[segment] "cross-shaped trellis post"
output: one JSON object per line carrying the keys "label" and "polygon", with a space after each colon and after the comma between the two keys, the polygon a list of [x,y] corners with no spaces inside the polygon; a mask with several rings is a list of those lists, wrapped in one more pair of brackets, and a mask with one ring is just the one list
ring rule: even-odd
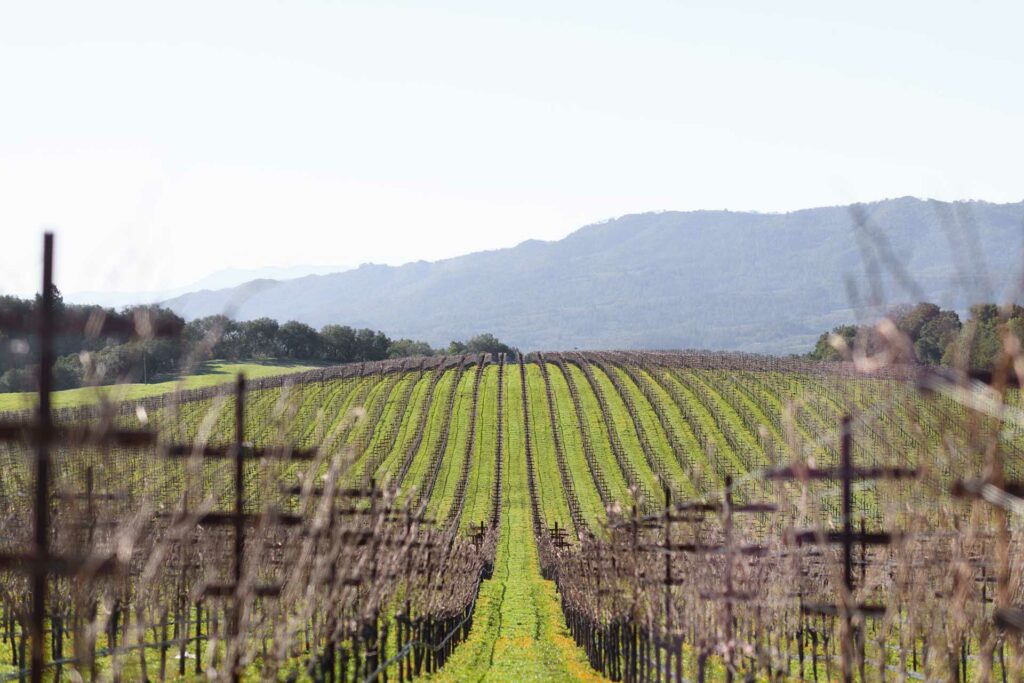
{"label": "cross-shaped trellis post", "polygon": [[734,680],[736,666],[732,656],[736,648],[735,639],[734,608],[737,603],[753,600],[755,595],[737,590],[735,584],[735,564],[737,557],[763,557],[772,552],[768,547],[756,544],[739,546],[736,542],[734,531],[734,514],[761,514],[777,512],[777,506],[769,503],[759,503],[737,504],[734,499],[734,484],[731,476],[726,475],[721,502],[698,502],[681,505],[680,509],[696,511],[718,512],[722,528],[722,543],[717,545],[681,544],[680,551],[707,554],[725,553],[725,561],[722,580],[723,588],[722,592],[710,592],[701,594],[702,599],[722,601],[726,653],[726,680],[730,683]]}
{"label": "cross-shaped trellis post", "polygon": [[98,336],[117,334],[137,338],[173,335],[181,328],[172,324],[155,324],[141,318],[132,323],[106,316],[100,311],[84,316],[67,314],[57,317],[53,276],[54,238],[51,232],[44,234],[42,293],[34,316],[0,316],[0,327],[9,332],[36,336],[38,355],[37,409],[35,424],[0,423],[0,441],[31,443],[36,448],[33,505],[33,544],[27,553],[0,553],[0,568],[21,572],[29,577],[32,608],[29,627],[31,643],[30,674],[32,683],[41,683],[46,665],[44,639],[47,616],[48,582],[54,576],[75,574],[89,563],[89,569],[97,574],[110,573],[120,568],[114,555],[99,559],[55,555],[51,549],[51,448],[55,445],[74,446],[87,444],[92,447],[145,447],[155,443],[155,435],[145,431],[55,425],[52,411],[53,371],[55,363],[55,339],[58,334]]}
{"label": "cross-shaped trellis post", "polygon": [[[1006,526],[1001,524],[999,533],[996,538],[996,547],[1000,554],[995,569],[995,576],[983,576],[983,591],[987,584],[995,584],[995,609],[993,613],[995,624],[1000,630],[1024,633],[1024,609],[1010,605],[1009,576],[1007,559],[1009,555],[1007,541],[1003,536],[1006,532]],[[978,479],[955,481],[952,487],[953,496],[983,500],[1003,513],[1024,513],[1024,482],[1010,481],[995,483],[989,479]],[[988,596],[983,592],[983,601]]]}
{"label": "cross-shaped trellis post", "polygon": [[857,468],[853,463],[852,418],[846,414],[841,421],[841,433],[840,463],[838,468],[808,468],[800,466],[786,466],[765,471],[761,474],[765,480],[828,480],[841,482],[841,530],[825,532],[818,529],[804,530],[790,530],[786,540],[797,545],[839,545],[842,550],[844,592],[837,604],[823,604],[803,603],[800,608],[804,613],[842,617],[842,645],[841,660],[843,681],[852,683],[854,667],[855,617],[870,618],[881,616],[887,611],[885,605],[857,604],[853,603],[853,592],[855,588],[854,569],[855,564],[854,555],[855,546],[860,545],[866,555],[866,546],[890,545],[897,536],[890,532],[868,532],[862,528],[859,532],[854,530],[853,497],[853,484],[859,481],[911,479],[919,476],[916,468],[875,467]]}
{"label": "cross-shaped trellis post", "polygon": [[[1008,514],[1024,514],[1024,482],[1007,480],[1001,447],[986,449],[985,477],[955,481],[952,486],[952,494],[957,497],[982,500],[994,507],[996,532],[993,541],[995,559],[994,576],[982,575],[982,608],[987,598],[986,589],[988,584],[993,582],[995,590],[992,601],[994,605],[993,620],[998,629],[1019,634],[1024,633],[1024,609],[1011,605],[1011,531]],[[1001,354],[991,371],[971,371],[964,377],[936,372],[925,374],[920,382],[923,390],[945,392],[964,379],[989,385],[1005,401],[1005,390],[1012,387],[1020,388],[1021,382],[1009,354]],[[1004,649],[1006,642],[1002,640],[999,644],[999,655],[1003,671],[1003,680],[1008,679]],[[1019,639],[1011,639],[1009,644],[1019,652]],[[1011,660],[1015,662],[1020,658],[1013,656]]]}
{"label": "cross-shaped trellis post", "polygon": [[553,547],[558,550],[563,550],[569,547],[568,534],[566,527],[560,526],[558,521],[556,519],[554,526],[549,529],[549,535]]}
{"label": "cross-shaped trellis post", "polygon": [[[245,513],[246,498],[245,461],[267,458],[286,459],[292,461],[313,461],[317,454],[316,449],[294,449],[284,446],[255,447],[245,441],[245,417],[246,381],[243,374],[238,374],[235,384],[234,441],[228,446],[217,445],[195,446],[188,444],[166,445],[165,450],[170,457],[201,457],[205,459],[217,459],[230,458],[233,466],[233,509],[229,512],[208,512],[198,516],[194,522],[201,525],[230,527],[233,531],[233,573],[231,582],[207,584],[202,596],[229,598],[231,602],[228,618],[229,668],[232,682],[241,679],[241,618],[246,594],[256,598],[277,597],[283,587],[278,583],[248,585],[243,579],[247,556],[246,539],[246,527],[256,527],[265,519],[266,513]],[[300,527],[304,523],[303,516],[273,509],[270,513],[272,522],[284,526]]]}
{"label": "cross-shaped trellis post", "polygon": [[[700,594],[703,599],[720,601],[724,604],[723,618],[727,649],[726,675],[729,682],[734,679],[735,665],[732,659],[735,638],[733,619],[734,603],[752,600],[753,596],[736,590],[734,576],[736,558],[741,557],[763,557],[772,551],[764,545],[738,545],[735,540],[733,515],[738,514],[761,514],[777,512],[777,506],[770,503],[757,503],[737,504],[734,499],[733,479],[727,475],[721,501],[685,501],[672,506],[670,491],[665,487],[666,508],[664,513],[640,518],[634,512],[634,518],[614,526],[628,525],[636,536],[640,528],[654,528],[664,523],[664,537],[660,544],[634,544],[637,550],[665,553],[665,574],[661,582],[664,588],[664,607],[667,627],[671,629],[671,587],[683,584],[683,579],[674,575],[672,557],[676,553],[700,554],[705,555],[724,554],[723,590]],[[690,542],[673,542],[671,532],[672,523],[702,521],[707,513],[718,513],[723,533],[721,544],[713,544]],[[698,680],[704,680],[703,656],[699,660]]]}

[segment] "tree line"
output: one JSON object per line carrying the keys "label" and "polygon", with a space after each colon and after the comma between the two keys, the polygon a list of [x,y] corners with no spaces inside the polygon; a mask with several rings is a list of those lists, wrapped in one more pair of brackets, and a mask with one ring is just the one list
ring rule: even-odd
{"label": "tree line", "polygon": [[[995,304],[979,304],[970,307],[967,320],[963,321],[957,312],[943,309],[934,303],[923,302],[915,305],[906,305],[893,308],[886,317],[910,344],[902,351],[899,360],[924,364],[953,366],[982,371],[992,369],[998,357],[1006,334],[1011,333],[1019,340],[1024,340],[1024,307],[1016,305],[1001,307]],[[892,350],[894,346],[878,325],[841,325],[819,336],[814,348],[805,357],[816,360],[839,360],[845,358],[843,349],[864,348],[870,355],[884,348]]]}
{"label": "tree line", "polygon": [[[84,317],[95,314],[130,323],[142,311],[158,324],[181,330],[179,334],[159,339],[133,340],[118,334],[87,338],[80,335],[59,336],[55,343],[56,364],[54,370],[55,387],[59,389],[110,383],[163,381],[208,360],[287,360],[336,364],[442,354],[509,353],[514,350],[487,332],[463,341],[453,341],[446,347],[434,348],[426,342],[409,339],[393,339],[381,331],[344,325],[326,325],[319,330],[298,321],[281,322],[268,318],[237,322],[222,314],[186,321],[169,309],[158,306],[127,307],[119,311],[98,306],[67,304],[55,287],[56,317]],[[0,329],[0,392],[32,391],[36,385],[38,349],[35,338],[14,336]],[[38,308],[42,297],[37,295],[34,300],[0,295],[0,317],[31,318]]]}
{"label": "tree line", "polygon": [[447,347],[434,348],[427,342],[403,338],[394,340],[381,331],[334,324],[326,325],[319,330],[299,321],[289,321],[282,324],[271,318],[261,318],[249,321],[234,321],[221,314],[192,320],[184,327],[185,342],[192,348],[199,348],[212,340],[208,353],[209,358],[232,360],[257,359],[285,359],[339,363],[374,361],[395,358],[445,354],[510,353],[514,350],[489,333],[479,334],[465,341],[452,340]]}

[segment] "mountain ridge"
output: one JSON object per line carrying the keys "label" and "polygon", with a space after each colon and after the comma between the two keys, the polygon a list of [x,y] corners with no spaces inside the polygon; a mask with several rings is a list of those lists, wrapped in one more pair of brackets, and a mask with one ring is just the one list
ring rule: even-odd
{"label": "mountain ridge", "polygon": [[[971,300],[957,294],[958,262],[970,249],[954,250],[960,232],[973,231],[989,272],[998,273],[996,290],[1009,285],[1009,274],[1019,272],[1024,203],[996,204],[974,200],[947,202],[906,197],[875,202],[773,213],[718,210],[647,212],[622,216],[581,227],[558,241],[526,240],[516,245],[432,262],[416,261],[397,266],[366,264],[342,273],[309,276],[247,291],[245,286],[183,295],[164,302],[187,319],[231,309],[237,318],[269,317],[300,320],[316,326],[335,323],[386,330],[391,336],[419,338],[436,345],[487,330],[522,348],[703,348],[780,353],[806,351],[823,329],[855,320],[856,300],[873,290],[865,263],[880,260],[882,242],[918,283],[919,293],[948,307],[965,308]],[[900,280],[883,271],[881,284],[890,294],[885,303],[910,302],[909,292],[901,291]]]}

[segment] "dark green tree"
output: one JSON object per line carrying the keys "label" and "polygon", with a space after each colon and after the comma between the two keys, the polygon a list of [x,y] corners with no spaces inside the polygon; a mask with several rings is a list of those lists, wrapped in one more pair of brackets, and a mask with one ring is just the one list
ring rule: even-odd
{"label": "dark green tree", "polygon": [[937,315],[927,320],[917,331],[916,337],[913,337],[915,354],[919,362],[929,364],[940,364],[946,349],[956,341],[961,329],[961,322],[958,315],[952,311],[940,311]]}
{"label": "dark green tree", "polygon": [[488,333],[483,333],[470,338],[465,344],[466,352],[471,353],[512,353],[512,348],[503,343],[492,334]]}
{"label": "dark green tree", "polygon": [[58,358],[54,366],[53,377],[54,386],[57,390],[74,388],[82,386],[83,380],[83,368],[79,354],[70,354]]}
{"label": "dark green tree", "polygon": [[213,358],[226,359],[237,359],[241,357],[241,329],[240,324],[223,315],[214,315],[194,320],[187,324],[184,331],[184,341],[192,353],[195,359],[201,361]]}
{"label": "dark green tree", "polygon": [[400,339],[392,341],[388,351],[388,358],[395,358],[425,356],[431,356],[435,353],[428,343],[409,339]]}
{"label": "dark green tree", "polygon": [[388,351],[391,341],[386,335],[381,332],[365,328],[357,331],[355,335],[355,361],[374,361],[386,359],[388,356]]}
{"label": "dark green tree", "polygon": [[240,348],[242,358],[263,359],[280,357],[280,347],[277,339],[279,325],[276,320],[269,318],[261,318],[245,322],[240,324]]}
{"label": "dark green tree", "polygon": [[355,354],[355,332],[350,326],[336,325],[327,325],[321,329],[322,358],[328,362],[343,363],[353,361]]}
{"label": "dark green tree", "polygon": [[823,361],[838,361],[843,359],[838,350],[832,345],[831,341],[832,335],[837,335],[845,340],[848,347],[853,347],[858,334],[858,327],[853,325],[842,325],[836,327],[830,332],[823,333],[818,339],[813,350],[808,355],[809,359]]}
{"label": "dark green tree", "polygon": [[0,392],[24,392],[36,390],[36,366],[24,366],[26,367],[10,368],[0,377]]}
{"label": "dark green tree", "polygon": [[911,307],[902,307],[891,311],[890,316],[896,324],[897,328],[913,340],[917,340],[921,333],[922,328],[941,313],[940,307],[931,303],[923,302]]}
{"label": "dark green tree", "polygon": [[311,326],[295,321],[289,321],[280,327],[277,334],[277,342],[283,356],[290,359],[309,360],[319,359],[321,355],[321,337]]}

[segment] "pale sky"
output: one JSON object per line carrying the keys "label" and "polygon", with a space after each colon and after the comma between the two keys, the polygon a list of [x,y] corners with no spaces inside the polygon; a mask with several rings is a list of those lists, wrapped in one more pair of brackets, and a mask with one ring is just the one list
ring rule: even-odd
{"label": "pale sky", "polygon": [[58,282],[63,290],[150,290],[181,286],[221,268],[432,260],[534,239],[558,239],[582,225],[635,211],[705,209],[778,211],[907,195],[1013,201],[1024,199],[1023,3],[1017,2],[581,2],[426,3],[285,2],[24,2],[0,3],[0,294],[36,291],[42,229],[53,228],[58,234]]}

